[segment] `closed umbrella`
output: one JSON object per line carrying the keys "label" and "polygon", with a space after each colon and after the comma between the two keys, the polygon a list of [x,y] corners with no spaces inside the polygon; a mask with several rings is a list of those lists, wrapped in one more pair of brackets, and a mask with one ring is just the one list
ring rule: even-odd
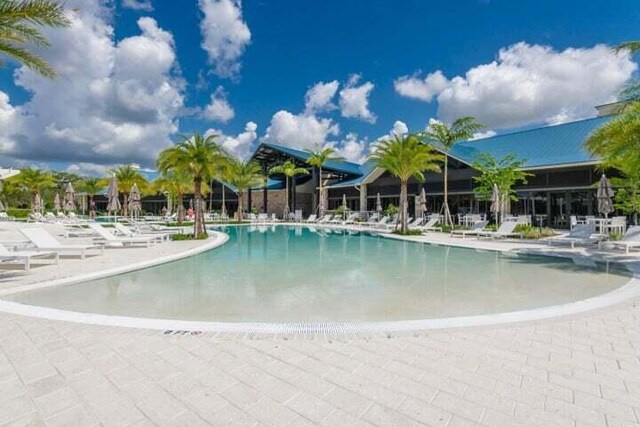
{"label": "closed umbrella", "polygon": [[497,184],[494,184],[492,193],[490,201],[491,201],[491,206],[490,208],[491,212],[495,213],[496,217],[496,222],[499,222],[499,217],[501,209],[501,205],[500,194]]}
{"label": "closed umbrella", "polygon": [[132,217],[137,217],[141,210],[141,197],[140,192],[136,183],[134,183],[129,194],[128,207]]}
{"label": "closed umbrella", "polygon": [[606,217],[614,211],[613,200],[614,192],[605,174],[603,174],[599,182],[596,197],[597,195],[598,207],[598,212]]}
{"label": "closed umbrella", "polygon": [[72,212],[76,210],[75,199],[75,191],[71,183],[72,182],[69,182],[66,187],[65,192],[65,210]]}
{"label": "closed umbrella", "polygon": [[114,173],[109,181],[109,185],[107,191],[107,200],[108,198],[107,210],[110,214],[113,213],[117,213],[121,208],[121,204],[119,200],[118,184]]}
{"label": "closed umbrella", "polygon": [[36,193],[34,199],[32,210],[36,213],[41,213],[42,209],[41,197],[40,197],[39,193]]}
{"label": "closed umbrella", "polygon": [[426,193],[424,188],[422,188],[419,197],[420,212],[420,216],[424,216],[425,213],[427,209],[426,204]]}
{"label": "closed umbrella", "polygon": [[61,209],[61,205],[60,198],[58,193],[56,193],[54,199],[54,209],[56,212],[57,214]]}
{"label": "closed umbrella", "polygon": [[381,213],[383,210],[382,206],[381,197],[380,193],[377,193],[376,200],[376,212]]}

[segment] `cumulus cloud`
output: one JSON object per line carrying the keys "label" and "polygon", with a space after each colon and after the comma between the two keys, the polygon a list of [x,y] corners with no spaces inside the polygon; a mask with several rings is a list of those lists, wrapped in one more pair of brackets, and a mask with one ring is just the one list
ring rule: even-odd
{"label": "cumulus cloud", "polygon": [[359,139],[356,133],[351,132],[346,135],[345,139],[337,142],[333,142],[328,144],[334,147],[336,151],[336,155],[348,161],[357,162],[363,162],[367,154],[369,143],[367,138]]}
{"label": "cumulus cloud", "polygon": [[82,176],[97,176],[99,177],[107,175],[109,171],[118,166],[116,165],[100,165],[92,163],[79,162],[71,164],[66,168],[66,172],[73,173]]}
{"label": "cumulus cloud", "polygon": [[281,110],[274,114],[264,137],[264,141],[297,148],[310,149],[317,145],[323,145],[327,142],[328,138],[339,134],[339,125],[328,118],[319,118],[314,115],[294,114],[285,110]]}
{"label": "cumulus cloud", "polygon": [[14,124],[22,122],[20,127],[8,133],[2,125],[2,138],[12,140],[4,154],[17,159],[80,162],[100,164],[111,164],[121,162],[151,164],[159,151],[171,144],[171,135],[177,131],[177,117],[183,106],[182,81],[176,73],[176,58],[172,35],[160,28],[152,18],[138,19],[140,34],[115,42],[110,20],[111,10],[97,1],[67,1],[67,6],[79,8],[68,14],[72,24],[70,28],[45,30],[53,46],[40,54],[58,70],[59,78],[54,81],[43,79],[23,66],[16,71],[15,82],[32,94],[30,101],[19,107],[20,116]]}
{"label": "cumulus cloud", "polygon": [[471,140],[475,140],[487,138],[494,136],[498,133],[492,130],[486,130],[488,131],[484,131],[473,133],[472,138],[469,139]]}
{"label": "cumulus cloud", "polygon": [[122,0],[122,5],[124,8],[141,11],[150,12],[154,10],[153,6],[150,0]]}
{"label": "cumulus cloud", "polygon": [[402,76],[394,81],[394,87],[397,93],[403,96],[429,102],[449,85],[449,81],[440,70],[434,72],[429,74],[424,78],[420,77],[420,73],[416,73],[410,76]]}
{"label": "cumulus cloud", "polygon": [[321,82],[317,83],[309,89],[305,95],[305,113],[310,114],[323,111],[331,110],[336,108],[332,101],[338,89],[339,85],[338,80],[334,80],[327,83]]}
{"label": "cumulus cloud", "polygon": [[403,122],[399,120],[395,121],[391,130],[390,133],[392,136],[395,135],[401,136],[407,134],[409,131],[407,125]]}
{"label": "cumulus cloud", "polygon": [[15,148],[16,139],[20,139],[18,134],[23,124],[22,112],[18,108],[11,105],[9,96],[0,90],[0,152],[4,153],[13,151]]}
{"label": "cumulus cloud", "polygon": [[203,14],[203,18],[200,24],[200,28],[203,38],[201,46],[207,52],[209,62],[213,67],[213,72],[220,77],[236,77],[241,67],[240,58],[251,39],[251,33],[242,16],[242,8],[240,0],[199,0],[199,7]]}
{"label": "cumulus cloud", "polygon": [[[468,115],[476,117],[478,121],[491,128],[500,129],[539,123],[556,124],[594,116],[596,112],[593,107],[599,104],[615,101],[618,93],[637,68],[628,53],[614,54],[608,46],[598,45],[591,48],[569,48],[561,51],[545,46],[518,43],[499,51],[497,60],[471,68],[464,75],[452,78],[437,94],[439,117],[448,123],[458,117]],[[425,90],[408,91],[409,83],[421,83],[410,78],[397,79],[402,83],[407,83],[398,94],[428,101],[435,95]]]}
{"label": "cumulus cloud", "polygon": [[368,82],[358,85],[361,76],[357,74],[351,76],[343,89],[339,93],[339,102],[341,110],[341,116],[349,118],[357,118],[374,124],[377,118],[369,109],[369,97],[374,87],[373,83]]}
{"label": "cumulus cloud", "polygon": [[221,130],[209,129],[205,134],[205,136],[212,134],[219,136],[219,142],[226,151],[237,157],[245,159],[251,156],[254,147],[253,146],[257,138],[257,124],[251,121],[246,123],[244,131],[235,136],[226,135]]}
{"label": "cumulus cloud", "polygon": [[211,96],[210,103],[205,108],[203,112],[204,117],[208,119],[225,123],[232,119],[235,115],[235,111],[228,102],[226,94],[223,88],[220,85]]}

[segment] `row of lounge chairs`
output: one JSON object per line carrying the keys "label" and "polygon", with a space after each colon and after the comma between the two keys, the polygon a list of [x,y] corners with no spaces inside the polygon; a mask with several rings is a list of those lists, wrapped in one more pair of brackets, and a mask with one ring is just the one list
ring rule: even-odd
{"label": "row of lounge chairs", "polygon": [[9,244],[0,244],[0,262],[16,263],[16,261],[22,265],[27,272],[30,268],[32,259],[51,258],[58,264],[60,255],[72,255],[84,259],[92,250],[98,254],[104,254],[105,248],[118,248],[138,246],[148,247],[168,240],[175,231],[170,230],[150,231],[143,233],[116,222],[112,230],[97,223],[87,223],[83,237],[92,237],[91,243],[61,242],[46,229],[38,227],[21,228],[17,230],[29,241],[24,248],[16,249],[15,243],[12,249]]}

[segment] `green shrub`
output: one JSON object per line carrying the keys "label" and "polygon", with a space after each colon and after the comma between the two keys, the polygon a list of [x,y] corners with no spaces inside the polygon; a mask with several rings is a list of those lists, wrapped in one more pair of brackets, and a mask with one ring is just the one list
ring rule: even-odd
{"label": "green shrub", "polygon": [[389,204],[384,211],[384,214],[387,216],[393,216],[399,213],[399,208],[393,204]]}
{"label": "green shrub", "polygon": [[552,236],[556,234],[552,229],[547,227],[543,228],[534,227],[534,226],[526,224],[518,224],[514,230],[514,232],[521,233],[523,238],[530,239],[539,239],[548,237]]}
{"label": "green shrub", "polygon": [[23,219],[28,218],[31,211],[30,209],[26,208],[27,209],[13,208],[8,208],[6,212],[8,216],[13,217],[19,219]]}
{"label": "green shrub", "polygon": [[173,234],[170,238],[174,241],[199,240],[203,240],[208,238],[208,236],[206,233],[202,233],[198,234],[195,238],[193,233],[188,233],[190,234]]}

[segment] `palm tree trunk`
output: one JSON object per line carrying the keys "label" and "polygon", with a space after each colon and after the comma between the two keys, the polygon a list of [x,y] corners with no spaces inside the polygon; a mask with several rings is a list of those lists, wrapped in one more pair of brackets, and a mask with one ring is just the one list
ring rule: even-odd
{"label": "palm tree trunk", "polygon": [[194,230],[194,238],[202,234],[206,234],[206,230],[204,226],[202,206],[201,187],[202,182],[202,178],[197,175],[194,179],[194,197],[195,207]]}
{"label": "palm tree trunk", "polygon": [[[289,179],[285,174],[285,209],[283,213],[283,215],[284,217],[284,212],[289,213]],[[286,221],[288,219],[283,217],[283,220],[285,220]]]}
{"label": "palm tree trunk", "polygon": [[236,194],[238,194],[238,204],[237,215],[237,219],[239,222],[243,221],[243,206],[242,202],[243,196],[243,191],[240,191]]}
{"label": "palm tree trunk", "polygon": [[124,199],[123,208],[123,216],[126,217],[128,213],[128,195],[127,193],[123,193],[123,201]]}
{"label": "palm tree trunk", "polygon": [[452,221],[449,207],[448,202],[448,158],[445,153],[444,166],[444,202],[442,210],[445,225],[452,225]]}
{"label": "palm tree trunk", "polygon": [[176,219],[179,225],[184,221],[184,213],[183,196],[182,194],[178,194],[176,198],[177,203],[176,206]]}
{"label": "palm tree trunk", "polygon": [[318,199],[321,204],[320,206],[319,213],[318,211],[320,218],[324,213],[324,206],[322,205],[323,201],[323,192],[322,171],[322,167],[320,166],[318,167],[319,171],[319,197]]}
{"label": "palm tree trunk", "polygon": [[407,232],[408,228],[407,215],[407,185],[408,181],[401,181],[400,206],[400,211],[401,231],[403,234]]}

